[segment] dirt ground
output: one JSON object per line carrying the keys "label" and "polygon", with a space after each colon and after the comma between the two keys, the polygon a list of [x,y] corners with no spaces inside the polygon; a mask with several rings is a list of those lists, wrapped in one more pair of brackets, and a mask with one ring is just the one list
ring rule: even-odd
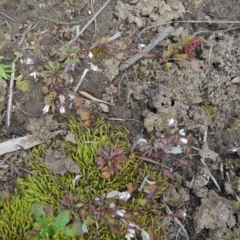
{"label": "dirt ground", "polygon": [[[239,139],[240,127],[240,70],[240,44],[239,23],[232,22],[239,20],[240,0],[204,0],[182,1],[168,0],[164,1],[154,0],[112,0],[79,38],[82,45],[88,47],[101,38],[111,36],[118,32],[123,33],[117,43],[135,49],[130,53],[119,53],[120,58],[126,60],[136,52],[138,44],[147,44],[157,35],[169,26],[173,27],[171,34],[152,50],[153,58],[143,58],[124,71],[119,71],[120,61],[113,58],[97,61],[98,67],[105,70],[101,73],[89,70],[79,90],[92,94],[94,97],[113,103],[105,113],[99,104],[84,101],[83,108],[90,113],[91,123],[101,116],[112,124],[123,124],[129,129],[132,143],[142,132],[142,140],[152,145],[151,150],[158,148],[156,141],[162,134],[173,134],[184,128],[187,139],[194,139],[194,143],[181,146],[183,150],[181,157],[189,163],[188,167],[179,166],[174,156],[167,155],[162,161],[177,175],[176,180],[169,179],[169,186],[163,200],[174,213],[186,213],[186,217],[179,220],[185,228],[190,238],[188,238],[174,218],[164,219],[168,235],[168,239],[240,239],[240,231],[237,227],[240,217],[239,207],[235,207],[240,201],[240,171],[239,157],[240,143]],[[100,0],[71,0],[67,1],[49,0],[3,0],[0,4],[0,43],[7,41],[0,51],[0,56],[5,56],[4,63],[9,65],[17,55],[21,58],[16,64],[15,76],[23,75],[31,87],[26,93],[14,86],[10,128],[25,135],[32,133],[49,119],[51,112],[43,115],[44,99],[42,88],[46,83],[40,75],[35,79],[28,75],[34,70],[25,62],[29,58],[44,61],[75,36],[77,27],[81,30],[106,1]],[[22,150],[2,155],[0,161],[0,197],[6,191],[13,191],[17,177],[24,177],[26,173],[23,159],[27,152]],[[166,68],[161,54],[187,34],[203,40],[196,49],[194,57],[181,61],[172,60],[171,68]],[[9,82],[2,80],[0,97],[1,127],[0,143],[17,136],[5,130],[6,109],[8,98]],[[66,114],[60,114],[57,109],[52,119],[57,129],[65,131],[69,116],[80,117],[77,112],[66,107]],[[68,85],[67,89],[72,90],[77,85],[85,66],[77,66],[73,74],[74,82]],[[130,41],[127,37],[136,26],[140,30]],[[165,125],[170,118],[176,119],[170,131]]]}

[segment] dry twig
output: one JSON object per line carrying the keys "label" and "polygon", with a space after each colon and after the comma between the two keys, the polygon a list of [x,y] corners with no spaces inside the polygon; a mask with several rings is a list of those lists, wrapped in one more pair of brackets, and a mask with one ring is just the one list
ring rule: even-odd
{"label": "dry twig", "polygon": [[7,108],[6,121],[6,126],[8,127],[10,126],[11,112],[12,104],[13,88],[14,83],[15,71],[15,64],[13,61],[12,66],[12,68],[11,77],[9,89],[8,102]]}
{"label": "dry twig", "polygon": [[0,15],[1,14],[7,18],[15,22],[15,20],[6,14],[0,11]]}
{"label": "dry twig", "polygon": [[73,43],[79,36],[83,34],[83,33],[96,18],[101,12],[109,3],[112,0],[107,0],[103,6],[98,10],[90,20],[82,29],[74,38],[59,49],[59,50]]}
{"label": "dry twig", "polygon": [[129,67],[133,65],[136,61],[140,60],[143,56],[142,53],[147,53],[153,49],[156,46],[166,37],[171,33],[173,29],[172,27],[168,27],[168,28],[163,31],[163,32],[153,39],[152,40],[142,51],[143,52],[139,53],[136,54],[128,60],[127,59],[127,63],[125,64],[120,65],[120,71],[124,71],[125,70]]}

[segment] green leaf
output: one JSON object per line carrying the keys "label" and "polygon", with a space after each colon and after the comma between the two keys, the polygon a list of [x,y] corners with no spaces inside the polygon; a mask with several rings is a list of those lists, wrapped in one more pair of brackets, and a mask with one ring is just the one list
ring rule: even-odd
{"label": "green leaf", "polygon": [[21,81],[17,81],[17,85],[19,89],[20,90],[24,92],[29,91],[29,83],[25,80]]}
{"label": "green leaf", "polygon": [[33,216],[34,220],[40,224],[41,224],[42,227],[46,227],[48,225],[49,221],[43,208],[39,203],[35,203],[32,205],[31,212]]}
{"label": "green leaf", "polygon": [[71,237],[76,236],[83,235],[84,233],[82,229],[82,224],[81,222],[78,222],[71,224],[67,226],[63,229],[63,234],[66,236],[73,236]]}
{"label": "green leaf", "polygon": [[40,231],[39,235],[43,237],[52,236],[53,235],[53,231],[51,227],[46,227],[48,228],[44,228]]}
{"label": "green leaf", "polygon": [[52,228],[55,233],[59,231],[64,229],[67,224],[69,223],[70,219],[70,212],[68,210],[64,210],[62,211],[61,211],[55,219],[52,225]]}
{"label": "green leaf", "polygon": [[0,46],[0,51],[2,49],[5,44],[5,40]]}

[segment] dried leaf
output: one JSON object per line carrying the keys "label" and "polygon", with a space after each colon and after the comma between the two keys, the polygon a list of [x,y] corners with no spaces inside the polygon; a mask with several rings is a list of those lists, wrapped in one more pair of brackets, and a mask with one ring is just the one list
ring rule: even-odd
{"label": "dried leaf", "polygon": [[151,184],[147,186],[148,192],[149,190],[147,197],[148,200],[152,199],[154,195],[155,194],[157,189],[156,186],[156,185]]}
{"label": "dried leaf", "polygon": [[189,164],[185,159],[181,158],[175,160],[179,161],[178,162],[184,166],[188,167],[189,165]]}
{"label": "dried leaf", "polygon": [[174,175],[173,174],[169,169],[165,168],[163,168],[163,170],[166,176],[171,179],[174,179]]}
{"label": "dried leaf", "polygon": [[145,58],[153,58],[154,56],[154,54],[146,53],[139,53]]}
{"label": "dried leaf", "polygon": [[111,175],[109,175],[111,174],[107,172],[103,172],[102,175],[103,178],[108,179],[109,179]]}
{"label": "dried leaf", "polygon": [[106,104],[102,103],[99,104],[99,105],[102,111],[108,113],[109,112],[109,108]]}
{"label": "dried leaf", "polygon": [[192,100],[193,105],[194,104],[198,104],[202,102],[203,102],[203,98],[199,96],[195,98]]}
{"label": "dried leaf", "polygon": [[91,50],[97,47],[97,45],[98,47],[100,43],[101,45],[101,41],[96,41],[98,42],[93,43],[91,47],[90,46],[90,50]]}
{"label": "dried leaf", "polygon": [[129,35],[128,38],[129,39],[133,38],[135,36],[139,29],[137,28],[136,28],[132,30]]}

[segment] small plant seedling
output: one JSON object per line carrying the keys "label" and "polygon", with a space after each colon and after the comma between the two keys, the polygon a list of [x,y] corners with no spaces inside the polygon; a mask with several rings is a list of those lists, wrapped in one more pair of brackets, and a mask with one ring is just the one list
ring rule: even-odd
{"label": "small plant seedling", "polygon": [[60,240],[62,235],[63,236],[67,236],[71,237],[81,235],[83,234],[82,228],[82,224],[80,222],[76,222],[72,224],[68,224],[70,223],[70,213],[68,210],[64,210],[60,211],[58,215],[54,218],[53,211],[53,210],[51,206],[46,206],[45,209],[38,203],[35,203],[32,205],[31,212],[35,222],[34,227],[33,229],[28,232],[29,239],[32,240],[51,239]]}
{"label": "small plant seedling", "polygon": [[[6,65],[1,63],[1,62],[4,58],[4,56],[0,56],[0,81],[2,81],[2,79],[9,80],[11,76],[11,72],[12,70],[11,65]],[[5,42],[3,42],[0,46],[0,50],[2,49],[5,44]]]}
{"label": "small plant seedling", "polygon": [[162,57],[165,63],[165,67],[168,69],[172,67],[172,63],[168,61],[170,60],[169,59],[173,58],[173,60],[178,62],[182,60],[186,60],[190,58],[192,58],[196,56],[196,51],[195,53],[196,47],[198,47],[203,42],[203,38],[200,37],[196,38],[188,35],[184,37],[177,43],[172,45],[171,44],[168,50],[163,51]]}

